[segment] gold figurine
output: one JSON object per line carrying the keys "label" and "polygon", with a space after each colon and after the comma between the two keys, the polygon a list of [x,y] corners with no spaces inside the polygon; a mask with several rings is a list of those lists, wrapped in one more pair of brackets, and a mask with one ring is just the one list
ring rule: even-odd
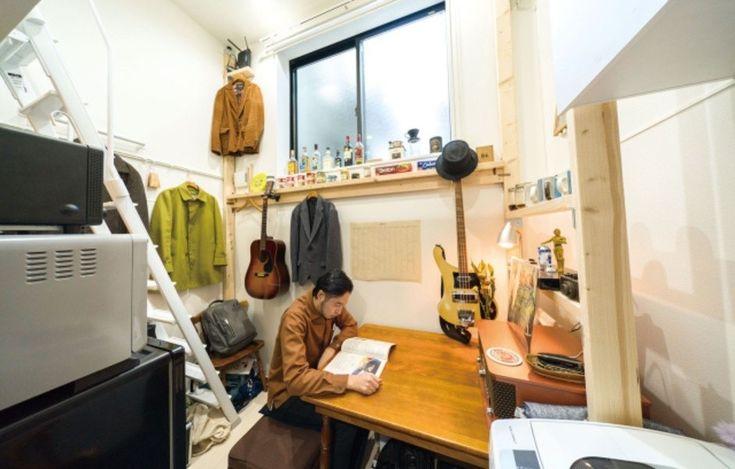
{"label": "gold figurine", "polygon": [[554,236],[547,240],[541,243],[546,244],[553,243],[553,250],[557,263],[557,269],[559,274],[564,273],[564,251],[563,244],[567,243],[566,237],[560,235],[560,229],[554,229]]}

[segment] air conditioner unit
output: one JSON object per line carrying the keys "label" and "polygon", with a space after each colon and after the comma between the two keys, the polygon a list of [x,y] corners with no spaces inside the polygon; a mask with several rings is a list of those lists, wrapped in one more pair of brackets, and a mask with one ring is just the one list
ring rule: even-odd
{"label": "air conditioner unit", "polygon": [[674,434],[620,425],[581,421],[534,419],[508,419],[494,421],[491,427],[491,444],[490,467],[494,469],[669,469],[686,469],[697,468],[718,469],[735,468],[735,451],[716,444]]}

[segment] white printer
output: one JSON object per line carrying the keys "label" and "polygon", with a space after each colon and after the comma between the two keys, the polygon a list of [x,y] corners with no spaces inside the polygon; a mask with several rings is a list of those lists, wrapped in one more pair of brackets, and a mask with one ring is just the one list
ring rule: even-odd
{"label": "white printer", "polygon": [[735,451],[719,445],[673,434],[633,427],[584,421],[533,419],[507,419],[494,421],[491,427],[491,441],[490,468],[495,469],[698,469],[735,469]]}

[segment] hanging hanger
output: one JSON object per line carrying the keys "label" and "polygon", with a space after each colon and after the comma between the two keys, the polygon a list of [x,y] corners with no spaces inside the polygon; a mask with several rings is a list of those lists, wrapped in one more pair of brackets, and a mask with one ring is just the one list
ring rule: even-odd
{"label": "hanging hanger", "polygon": [[306,200],[308,200],[314,198],[318,198],[318,192],[313,190],[311,191],[309,191],[306,196]]}
{"label": "hanging hanger", "polygon": [[198,191],[200,189],[197,183],[192,180],[191,173],[187,170],[186,176],[186,180],[184,184],[188,187]]}

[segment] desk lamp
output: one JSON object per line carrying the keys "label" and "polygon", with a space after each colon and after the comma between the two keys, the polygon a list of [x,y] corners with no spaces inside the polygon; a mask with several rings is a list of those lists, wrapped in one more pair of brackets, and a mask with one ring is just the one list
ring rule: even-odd
{"label": "desk lamp", "polygon": [[523,259],[522,235],[520,228],[520,222],[516,222],[512,220],[506,222],[498,236],[497,244],[502,248],[508,250],[518,246],[519,250],[519,257]]}

